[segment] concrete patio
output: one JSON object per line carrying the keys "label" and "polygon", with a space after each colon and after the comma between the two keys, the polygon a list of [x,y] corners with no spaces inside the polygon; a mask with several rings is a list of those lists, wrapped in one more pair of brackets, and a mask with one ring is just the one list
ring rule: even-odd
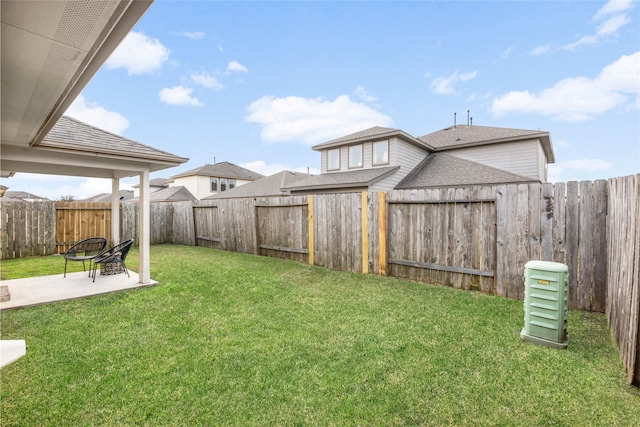
{"label": "concrete patio", "polygon": [[97,275],[94,283],[86,272],[70,273],[65,278],[62,274],[1,281],[0,285],[7,288],[10,298],[9,300],[0,302],[0,310],[12,309],[68,300],[148,286],[158,284],[153,280],[145,284],[139,283],[138,273],[130,270],[130,277],[123,273],[114,275]]}

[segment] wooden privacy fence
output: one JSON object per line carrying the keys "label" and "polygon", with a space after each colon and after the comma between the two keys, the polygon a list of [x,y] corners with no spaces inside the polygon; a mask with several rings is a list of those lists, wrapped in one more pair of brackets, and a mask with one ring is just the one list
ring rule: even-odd
{"label": "wooden privacy fence", "polygon": [[[532,184],[394,191],[387,193],[357,193],[261,198],[151,204],[151,244],[172,243],[204,246],[239,252],[286,258],[339,270],[391,275],[522,299],[524,294],[524,266],[528,260],[548,260],[566,264],[569,269],[568,303],[570,308],[606,312],[631,380],[637,384],[640,374],[639,314],[640,236],[639,175],[618,179],[548,184]],[[2,202],[1,213],[2,259],[48,254],[64,250],[68,243],[92,235],[110,235],[110,206],[61,204],[50,202]],[[138,204],[123,204],[121,211],[121,239],[138,238]]]}
{"label": "wooden privacy fence", "polygon": [[606,313],[612,333],[616,340],[623,363],[627,369],[629,382],[640,387],[640,222],[640,175],[609,180],[608,241],[608,295],[606,307]]}
{"label": "wooden privacy fence", "polygon": [[2,259],[6,259],[48,255],[55,253],[56,247],[56,208],[54,202],[0,202],[0,239]]}

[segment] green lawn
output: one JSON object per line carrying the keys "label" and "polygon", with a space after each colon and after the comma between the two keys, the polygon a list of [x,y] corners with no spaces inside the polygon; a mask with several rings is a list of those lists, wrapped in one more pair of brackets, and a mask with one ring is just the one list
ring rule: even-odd
{"label": "green lawn", "polygon": [[[91,426],[146,425],[150,426],[269,425],[523,425],[530,426],[553,425],[640,425],[640,390],[626,385],[626,376],[602,314],[571,310],[569,316],[570,347],[565,351],[544,348],[519,339],[523,323],[522,301],[385,277],[339,272],[288,261],[185,246],[160,245],[151,248],[152,277],[161,283],[156,287],[2,312],[1,339],[26,339],[28,355],[1,370],[0,424],[4,426]],[[62,272],[61,256],[2,261],[2,279]],[[136,270],[137,252],[130,254],[130,267]]]}

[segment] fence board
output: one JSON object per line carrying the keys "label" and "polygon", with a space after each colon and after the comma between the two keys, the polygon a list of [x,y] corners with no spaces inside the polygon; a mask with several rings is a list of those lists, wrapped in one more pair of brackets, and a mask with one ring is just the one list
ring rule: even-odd
{"label": "fence board", "polygon": [[623,364],[627,370],[629,383],[640,386],[640,241],[640,175],[609,180],[607,235],[608,260],[606,313],[612,333],[617,343]]}

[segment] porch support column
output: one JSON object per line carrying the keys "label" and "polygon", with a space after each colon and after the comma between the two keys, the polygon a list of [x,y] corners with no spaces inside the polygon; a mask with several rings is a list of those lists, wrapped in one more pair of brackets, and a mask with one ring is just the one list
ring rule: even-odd
{"label": "porch support column", "polygon": [[139,282],[145,284],[150,282],[150,202],[149,179],[149,170],[147,169],[140,174],[140,186],[139,209]]}
{"label": "porch support column", "polygon": [[111,213],[111,232],[112,244],[116,245],[120,243],[120,211],[119,188],[119,178],[113,178],[112,181]]}

